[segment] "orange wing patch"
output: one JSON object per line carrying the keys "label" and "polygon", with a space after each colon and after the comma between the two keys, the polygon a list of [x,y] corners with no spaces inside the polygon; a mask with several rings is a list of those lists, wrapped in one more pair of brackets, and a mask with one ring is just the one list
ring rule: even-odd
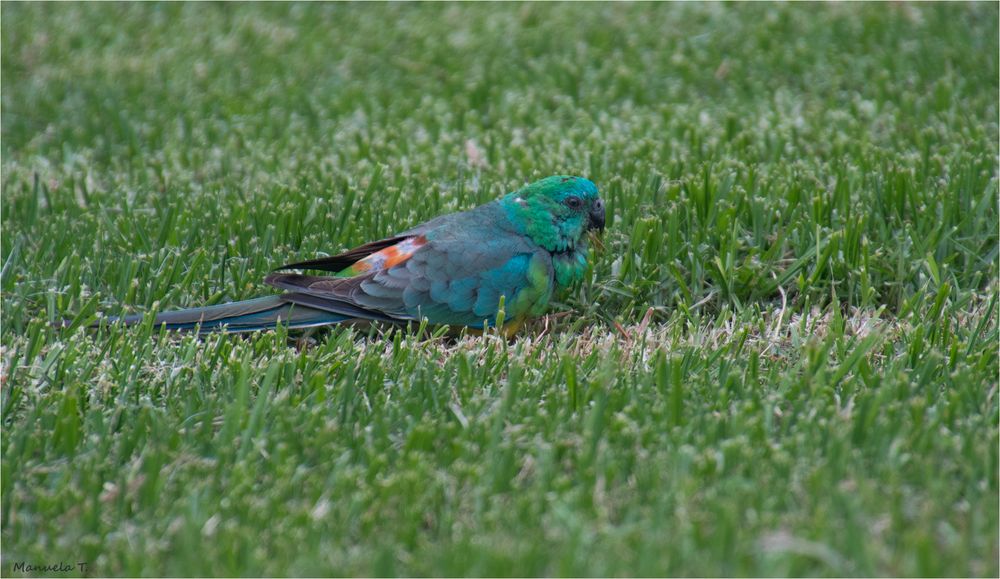
{"label": "orange wing patch", "polygon": [[394,245],[385,248],[362,259],[338,273],[338,277],[350,277],[373,270],[382,270],[394,267],[408,260],[418,249],[426,244],[427,240],[422,234],[404,240]]}

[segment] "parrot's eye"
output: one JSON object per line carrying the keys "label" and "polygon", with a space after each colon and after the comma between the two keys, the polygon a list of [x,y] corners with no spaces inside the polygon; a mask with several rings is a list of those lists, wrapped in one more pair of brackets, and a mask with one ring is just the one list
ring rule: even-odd
{"label": "parrot's eye", "polygon": [[565,203],[569,208],[574,209],[578,209],[582,206],[583,202],[579,197],[575,196],[571,196],[565,199]]}

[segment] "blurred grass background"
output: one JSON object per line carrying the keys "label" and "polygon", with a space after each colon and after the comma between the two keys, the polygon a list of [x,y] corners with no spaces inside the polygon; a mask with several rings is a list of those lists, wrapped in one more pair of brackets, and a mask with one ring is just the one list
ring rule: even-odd
{"label": "blurred grass background", "polygon": [[[417,574],[470,575],[997,575],[998,10],[996,4],[401,4],[2,4],[2,29],[3,563],[83,559],[96,575]],[[455,342],[398,335],[384,340],[335,329],[305,351],[290,348],[284,334],[172,338],[147,328],[94,332],[53,330],[53,319],[214,303],[268,292],[260,280],[278,264],[333,253],[441,214],[486,202],[537,177],[575,173],[595,180],[609,204],[609,229],[588,280],[553,307],[565,315],[537,325],[512,344],[490,337]]]}

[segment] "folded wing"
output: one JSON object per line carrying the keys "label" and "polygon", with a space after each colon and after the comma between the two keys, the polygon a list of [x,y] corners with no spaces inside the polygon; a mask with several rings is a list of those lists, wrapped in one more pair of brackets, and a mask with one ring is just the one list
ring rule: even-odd
{"label": "folded wing", "polygon": [[282,297],[288,301],[309,307],[376,320],[395,321],[419,320],[425,316],[431,323],[482,327],[485,322],[492,323],[497,314],[500,297],[505,296],[507,319],[525,314],[548,301],[552,287],[552,266],[549,254],[523,237],[504,230],[489,230],[490,223],[473,223],[476,227],[451,227],[412,232],[409,236],[394,237],[391,246],[377,242],[331,258],[286,266],[309,267],[301,264],[317,263],[343,265],[347,256],[363,256],[339,270],[336,276],[317,276],[289,273],[273,273],[266,278],[266,283],[287,291]]}

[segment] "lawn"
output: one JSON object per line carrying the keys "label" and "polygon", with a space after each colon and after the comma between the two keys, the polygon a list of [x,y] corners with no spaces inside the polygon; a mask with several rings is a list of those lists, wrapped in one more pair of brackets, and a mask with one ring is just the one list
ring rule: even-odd
{"label": "lawn", "polygon": [[[998,6],[994,3],[942,4],[28,4],[3,2],[2,9],[2,564],[4,576],[43,575],[998,575],[998,75]],[[298,339],[284,331],[247,335],[170,335],[152,327],[85,329],[98,313],[144,312],[228,301],[270,293],[262,277],[282,263],[330,254],[399,231],[441,213],[474,207],[538,177],[577,173],[595,181],[608,205],[608,229],[583,284],[559,296],[550,314],[509,341],[497,335],[448,337],[437,331],[391,333],[341,328]],[[66,573],[24,568],[62,563],[87,563]]]}

